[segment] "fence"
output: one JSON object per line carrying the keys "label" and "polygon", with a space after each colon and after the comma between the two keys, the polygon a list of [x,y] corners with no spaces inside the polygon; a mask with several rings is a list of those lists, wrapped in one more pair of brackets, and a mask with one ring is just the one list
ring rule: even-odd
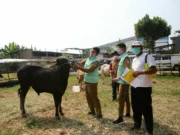
{"label": "fence", "polygon": [[180,77],[180,64],[178,70],[174,70],[174,66],[173,68],[172,63],[168,62],[170,63],[156,63],[156,67],[159,72],[160,75],[162,75],[162,72],[166,72],[166,73],[170,72],[171,75],[176,75],[177,73]]}

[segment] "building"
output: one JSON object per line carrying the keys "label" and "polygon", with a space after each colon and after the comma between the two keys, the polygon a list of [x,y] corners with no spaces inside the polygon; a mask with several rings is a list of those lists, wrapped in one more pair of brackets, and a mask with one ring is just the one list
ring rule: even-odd
{"label": "building", "polygon": [[82,55],[83,50],[79,48],[64,48],[66,49],[60,51],[63,53],[76,54]]}
{"label": "building", "polygon": [[59,52],[43,51],[34,51],[31,49],[25,49],[27,50],[23,50],[19,51],[18,56],[19,59],[38,59],[49,58],[53,58],[61,56],[71,57],[75,58],[79,58],[80,56],[79,54],[75,54],[63,52]]}
{"label": "building", "polygon": [[[114,50],[116,50],[116,45],[120,42],[125,43],[127,48],[127,52],[131,53],[131,46],[134,41],[140,41],[141,43],[143,42],[143,38],[137,38],[136,36],[132,36],[132,37],[127,38],[117,41],[116,41],[109,43],[99,46],[97,46],[101,49],[101,53],[105,54],[109,54]],[[175,47],[176,52],[172,51],[173,45],[174,44],[169,44],[169,37],[167,36],[168,37],[164,37],[159,39],[155,41],[155,53],[179,53],[178,49],[180,48],[180,45]],[[176,41],[178,45],[180,42],[178,38],[177,37],[173,37],[175,43]],[[146,49],[143,50],[146,52],[148,52],[148,50]]]}
{"label": "building", "polygon": [[97,46],[101,49],[101,53],[110,53],[114,50],[116,50],[116,45],[120,42],[125,43],[127,47],[127,51],[131,51],[131,46],[133,42],[137,40],[138,39],[134,36],[132,37],[131,37],[120,40],[109,43],[99,46]]}

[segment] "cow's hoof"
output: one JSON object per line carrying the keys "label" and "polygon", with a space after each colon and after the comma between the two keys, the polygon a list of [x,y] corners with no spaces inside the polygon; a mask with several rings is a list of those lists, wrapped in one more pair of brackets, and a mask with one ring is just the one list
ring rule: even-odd
{"label": "cow's hoof", "polygon": [[27,114],[22,114],[23,119],[24,118],[27,118]]}
{"label": "cow's hoof", "polygon": [[62,112],[59,113],[61,114],[59,115],[64,116],[64,113]]}
{"label": "cow's hoof", "polygon": [[55,116],[55,120],[60,120],[60,117],[59,116]]}

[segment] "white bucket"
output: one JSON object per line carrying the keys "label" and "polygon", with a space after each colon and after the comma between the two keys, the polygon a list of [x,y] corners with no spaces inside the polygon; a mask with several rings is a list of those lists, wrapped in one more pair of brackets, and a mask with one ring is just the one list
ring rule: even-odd
{"label": "white bucket", "polygon": [[75,92],[80,92],[80,86],[72,86],[72,91]]}

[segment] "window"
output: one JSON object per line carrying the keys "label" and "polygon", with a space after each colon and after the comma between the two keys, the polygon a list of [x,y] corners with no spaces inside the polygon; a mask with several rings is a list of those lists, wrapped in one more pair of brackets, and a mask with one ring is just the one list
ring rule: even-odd
{"label": "window", "polygon": [[155,56],[155,60],[160,60],[161,58],[162,57]]}
{"label": "window", "polygon": [[170,60],[170,57],[169,56],[166,56],[162,57],[162,60]]}

